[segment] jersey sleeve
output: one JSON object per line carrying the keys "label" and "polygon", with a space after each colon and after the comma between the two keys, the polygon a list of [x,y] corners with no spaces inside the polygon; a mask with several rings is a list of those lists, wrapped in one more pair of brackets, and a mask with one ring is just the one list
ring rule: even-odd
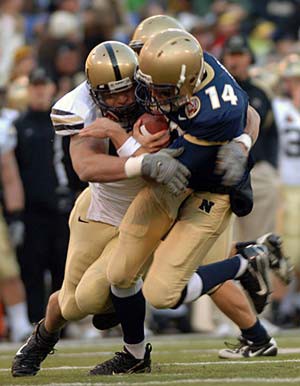
{"label": "jersey sleeve", "polygon": [[78,115],[71,112],[65,111],[58,108],[54,106],[50,114],[53,126],[55,131],[57,135],[67,136],[77,134],[84,126],[84,119]]}
{"label": "jersey sleeve", "polygon": [[57,135],[68,136],[78,134],[82,128],[89,124],[96,118],[95,113],[95,106],[90,96],[86,82],[84,82],[65,95],[55,103],[50,114],[53,126]]}

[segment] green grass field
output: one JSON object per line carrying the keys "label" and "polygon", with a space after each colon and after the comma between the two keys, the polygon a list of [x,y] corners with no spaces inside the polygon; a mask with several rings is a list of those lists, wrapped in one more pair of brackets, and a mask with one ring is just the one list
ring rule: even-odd
{"label": "green grass field", "polygon": [[281,352],[277,357],[263,358],[254,358],[236,361],[218,359],[217,354],[218,350],[224,347],[223,339],[213,339],[201,334],[162,336],[150,338],[153,348],[153,360],[152,373],[148,374],[92,377],[87,375],[88,370],[98,363],[111,357],[113,353],[121,348],[120,339],[111,338],[89,341],[63,341],[57,345],[57,352],[45,360],[43,367],[39,374],[34,377],[14,378],[10,375],[10,365],[12,357],[18,346],[0,343],[0,386],[16,385],[81,386],[96,385],[100,386],[113,385],[127,386],[132,385],[142,386],[153,385],[199,385],[203,386],[210,385],[220,386],[229,385],[241,386],[274,384],[275,385],[300,385],[300,333],[290,333],[276,337]]}

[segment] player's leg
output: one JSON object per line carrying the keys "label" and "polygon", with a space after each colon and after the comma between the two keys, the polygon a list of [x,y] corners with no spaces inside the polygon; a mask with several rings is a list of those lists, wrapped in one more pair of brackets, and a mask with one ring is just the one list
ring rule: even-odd
{"label": "player's leg", "polygon": [[[185,199],[186,193],[180,197],[176,197],[166,192],[166,187],[156,185],[153,188],[149,187],[144,188],[137,196],[128,210],[120,226],[120,234],[110,260],[107,271],[107,277],[112,285],[111,290],[112,301],[123,330],[124,336],[125,350],[138,360],[143,360],[149,357],[150,351],[149,346],[145,346],[144,337],[145,301],[141,290],[142,286],[142,281],[140,277],[144,267],[152,253],[160,242],[162,237],[167,233],[177,215],[177,211],[181,203]],[[100,365],[91,373],[98,374],[106,373],[107,369],[107,365]]]}
{"label": "player's leg", "polygon": [[[222,275],[226,281],[225,271],[216,272],[210,283],[204,283],[195,271],[199,266],[212,246],[228,225],[231,217],[231,212],[229,196],[202,192],[204,193],[193,193],[185,202],[182,208],[175,224],[165,239],[159,246],[154,255],[154,258],[144,283],[143,291],[146,298],[155,308],[168,308],[176,306],[180,299],[184,296],[182,292],[190,278],[193,283],[192,287],[201,291],[207,291],[206,284],[213,287],[218,284],[219,276]],[[231,269],[237,274],[245,260],[236,256]],[[189,290],[187,296],[192,296]],[[202,273],[207,276],[205,272]]]}
{"label": "player's leg", "polygon": [[[254,354],[254,350],[258,355],[276,355],[277,351],[277,346],[275,341],[270,337],[265,329],[260,322],[253,310],[245,294],[234,282],[230,280],[224,283],[218,287],[212,290],[210,294],[211,298],[220,310],[241,329],[241,338],[252,343],[251,348],[248,342],[246,347],[240,343],[235,347],[231,349],[221,350],[219,355],[225,357],[234,354],[236,358],[242,358],[248,355],[250,350]],[[221,258],[223,260],[228,257],[232,244],[232,223],[218,239],[208,253],[202,264],[212,263]],[[233,255],[237,253],[236,249],[232,250]]]}
{"label": "player's leg", "polygon": [[93,222],[86,220],[86,215],[90,200],[90,194],[89,190],[85,190],[80,196],[76,202],[70,217],[70,236],[64,281],[60,291],[52,295],[49,300],[46,314],[46,318],[39,322],[33,334],[31,335],[26,344],[19,349],[14,359],[12,367],[12,372],[13,376],[19,376],[34,375],[40,370],[40,364],[52,350],[59,338],[60,331],[66,321],[73,320],[78,320],[86,316],[86,313],[81,311],[78,307],[76,302],[75,295],[76,288],[86,270],[100,255],[108,242],[115,237],[118,232],[117,228],[112,226],[101,223]]}
{"label": "player's leg", "polygon": [[16,256],[9,242],[7,228],[4,222],[1,210],[0,211],[0,290],[1,298],[5,306],[10,332],[10,339],[15,342],[22,341],[32,330],[32,326],[29,321],[27,313],[27,308],[25,291],[24,286],[21,280],[19,267],[16,258]]}
{"label": "player's leg", "polygon": [[186,200],[176,223],[168,235],[155,252],[154,259],[146,278],[143,289],[146,298],[155,308],[164,308],[175,307],[184,300],[191,301],[208,292],[217,285],[227,280],[243,276],[249,273],[250,265],[254,283],[258,284],[258,276],[262,277],[264,285],[269,292],[268,270],[269,262],[266,248],[258,246],[246,248],[242,253],[224,261],[199,267],[208,251],[219,236],[228,225],[231,215],[229,197],[225,195],[206,193],[195,193]]}
{"label": "player's leg", "polygon": [[238,359],[253,356],[273,356],[277,355],[278,350],[276,342],[268,333],[254,313],[243,291],[239,288],[231,281],[227,281],[214,292],[211,296],[212,299],[221,311],[235,323],[237,324],[241,331],[238,344],[219,351],[219,357],[224,358],[232,358]]}

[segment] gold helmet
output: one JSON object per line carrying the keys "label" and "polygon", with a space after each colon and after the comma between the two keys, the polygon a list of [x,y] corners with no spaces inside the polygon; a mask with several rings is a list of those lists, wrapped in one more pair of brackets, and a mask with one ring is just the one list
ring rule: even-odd
{"label": "gold helmet", "polygon": [[105,115],[109,112],[118,118],[121,122],[126,118],[130,117],[137,107],[135,102],[128,105],[117,107],[110,107],[105,101],[107,97],[113,94],[123,92],[135,87],[134,75],[138,64],[138,60],[134,51],[128,46],[120,42],[114,41],[108,41],[98,45],[92,49],[87,58],[85,66],[86,75],[91,95],[94,101]]}
{"label": "gold helmet", "polygon": [[185,31],[176,29],[169,29],[155,35],[147,41],[140,52],[139,61],[139,68],[136,74],[136,79],[138,83],[138,88],[136,93],[139,101],[144,104],[147,109],[157,110],[158,109],[164,112],[169,112],[177,109],[188,101],[193,94],[195,87],[200,84],[204,69],[203,51],[198,41],[192,35]]}
{"label": "gold helmet", "polygon": [[148,39],[152,37],[156,34],[160,32],[164,31],[170,28],[184,30],[184,27],[174,18],[170,16],[166,15],[157,15],[146,18],[142,21],[136,28],[129,45],[135,52],[139,53],[141,49]]}

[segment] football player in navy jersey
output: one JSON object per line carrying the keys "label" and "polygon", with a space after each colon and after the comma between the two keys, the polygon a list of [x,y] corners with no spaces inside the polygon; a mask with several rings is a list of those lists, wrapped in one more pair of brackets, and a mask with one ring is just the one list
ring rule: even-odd
{"label": "football player in navy jersey", "polygon": [[[213,285],[224,272],[221,266],[198,267],[214,243],[228,227],[233,209],[239,214],[247,214],[252,205],[247,166],[248,152],[257,135],[256,125],[245,125],[253,112],[249,112],[247,96],[234,80],[214,58],[207,54],[208,64],[204,60],[200,44],[189,34],[180,30],[168,30],[152,37],[142,49],[140,55],[140,67],[136,77],[138,84],[137,99],[152,112],[162,112],[185,131],[184,135],[173,142],[172,147],[184,147],[185,151],[178,159],[191,169],[192,175],[189,186],[196,191],[188,197],[185,192],[175,197],[159,185],[147,186],[139,193],[129,208],[121,224],[119,237],[111,256],[107,272],[108,278],[112,285],[111,290],[114,306],[122,326],[126,342],[136,348],[143,339],[143,328],[138,327],[143,312],[140,273],[154,249],[155,254],[143,285],[143,293],[148,301],[156,308],[176,307],[181,304],[195,299]],[[258,338],[248,351],[264,352],[264,355],[277,355],[276,344],[257,321],[247,333]],[[268,288],[252,288],[254,296],[259,293],[266,299]],[[85,129],[80,135],[94,136],[99,128]],[[95,374],[103,374],[108,364],[104,363],[95,368]],[[245,127],[254,129],[250,136],[244,134]],[[178,208],[185,199],[184,203],[178,215]],[[108,362],[112,364],[117,361],[117,357]],[[138,164],[143,156],[136,158]]]}

